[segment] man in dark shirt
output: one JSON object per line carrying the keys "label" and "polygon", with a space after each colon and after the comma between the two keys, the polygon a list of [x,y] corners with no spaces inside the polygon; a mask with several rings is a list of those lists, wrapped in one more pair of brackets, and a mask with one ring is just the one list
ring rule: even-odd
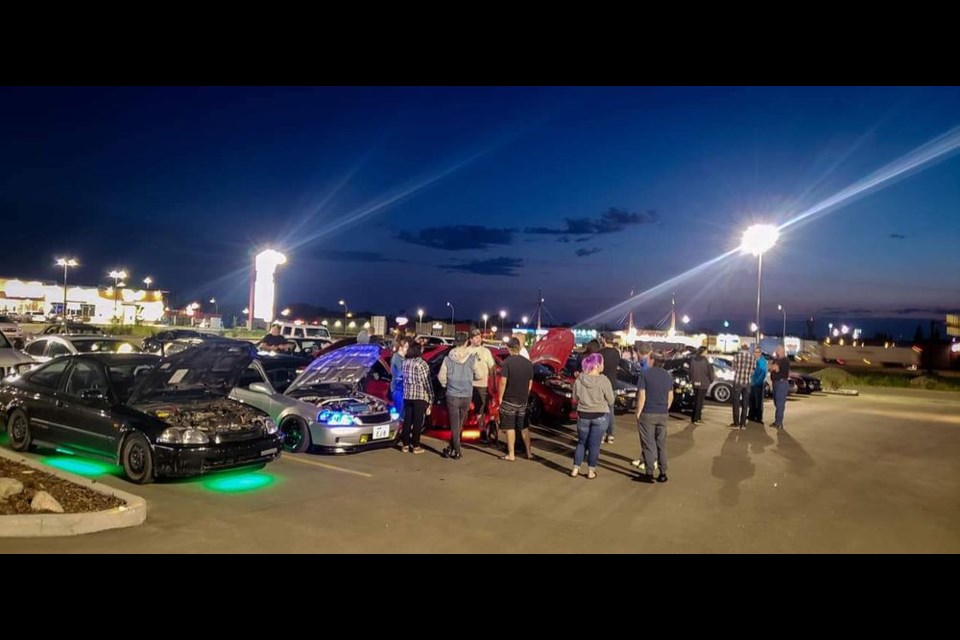
{"label": "man in dark shirt", "polygon": [[[603,341],[603,347],[599,352],[603,359],[603,373],[609,380],[612,387],[616,393],[617,370],[619,366],[620,356],[620,350],[614,346],[615,336],[611,333],[604,332],[601,337]],[[610,414],[608,422],[608,426],[604,438],[604,442],[613,443],[614,437],[615,403],[610,405]]]}
{"label": "man in dark shirt", "polygon": [[510,355],[502,363],[499,383],[500,423],[507,436],[508,453],[500,459],[511,461],[515,459],[515,448],[517,432],[521,433],[528,460],[533,458],[529,429],[526,428],[525,417],[530,390],[532,386],[533,367],[530,361],[520,355],[520,344],[518,338],[510,338],[507,344]]}
{"label": "man in dark shirt", "polygon": [[666,428],[669,417],[669,407],[673,404],[673,376],[659,365],[658,353],[649,356],[650,367],[639,376],[638,383],[636,416],[638,420],[638,425],[645,468],[645,472],[638,476],[637,481],[654,483],[653,471],[655,460],[659,466],[658,482],[667,482]]}
{"label": "man in dark shirt", "polygon": [[773,389],[775,408],[775,420],[773,426],[778,429],[784,429],[783,420],[786,401],[789,390],[789,383],[788,383],[790,368],[789,360],[785,355],[784,347],[781,345],[776,348],[775,357],[769,368],[773,385]]}
{"label": "man in dark shirt", "polygon": [[705,357],[706,347],[700,346],[695,355],[691,360],[689,366],[689,372],[691,381],[695,391],[695,403],[693,413],[690,421],[695,424],[702,424],[702,410],[706,394],[710,386],[714,380],[713,364]]}
{"label": "man in dark shirt", "polygon": [[291,346],[285,338],[280,335],[280,329],[279,325],[272,325],[268,334],[262,338],[258,346],[259,349],[265,351],[286,351],[290,350]]}

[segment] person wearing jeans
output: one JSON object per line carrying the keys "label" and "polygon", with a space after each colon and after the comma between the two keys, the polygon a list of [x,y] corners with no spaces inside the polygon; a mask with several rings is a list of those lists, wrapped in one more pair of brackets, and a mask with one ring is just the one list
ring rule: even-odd
{"label": "person wearing jeans", "polygon": [[783,421],[786,401],[789,391],[789,380],[790,364],[789,360],[785,355],[784,347],[782,345],[777,347],[774,359],[770,366],[771,377],[773,384],[773,388],[775,408],[775,420],[773,426],[778,429],[784,429]]}
{"label": "person wearing jeans", "polygon": [[656,481],[663,483],[667,482],[666,428],[669,417],[669,409],[673,402],[673,376],[661,367],[656,366],[659,362],[657,357],[650,355],[650,368],[643,372],[638,380],[637,403],[636,413],[645,469],[635,480],[642,482],[654,483],[653,470],[656,463],[660,469]]}
{"label": "person wearing jeans", "polygon": [[421,356],[420,346],[415,343],[409,345],[403,364],[404,419],[401,437],[403,445],[401,451],[421,454],[425,451],[420,445],[420,440],[426,417],[430,414],[431,406],[433,402],[433,390],[428,366]]}
{"label": "person wearing jeans", "polygon": [[756,366],[756,364],[751,355],[748,344],[743,343],[733,362],[734,375],[732,401],[733,409],[733,421],[729,426],[733,428],[745,429],[748,417],[751,382],[751,378]]}
{"label": "person wearing jeans", "polygon": [[597,478],[596,468],[602,439],[606,432],[610,415],[610,406],[615,400],[612,386],[608,378],[602,374],[603,366],[603,357],[598,353],[593,353],[582,359],[582,373],[575,381],[573,387],[573,398],[577,405],[578,419],[578,442],[574,456],[574,466],[570,473],[570,477],[578,477],[586,451],[588,468],[588,479]]}

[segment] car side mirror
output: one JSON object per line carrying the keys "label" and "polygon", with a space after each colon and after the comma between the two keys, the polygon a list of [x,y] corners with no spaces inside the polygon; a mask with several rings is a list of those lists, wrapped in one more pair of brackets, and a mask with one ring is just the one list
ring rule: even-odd
{"label": "car side mirror", "polygon": [[106,395],[102,390],[98,389],[88,389],[81,392],[82,399],[90,401],[91,400],[106,400]]}
{"label": "car side mirror", "polygon": [[249,385],[248,389],[251,391],[261,393],[268,395],[272,394],[271,390],[267,386],[267,385],[261,382],[256,382]]}

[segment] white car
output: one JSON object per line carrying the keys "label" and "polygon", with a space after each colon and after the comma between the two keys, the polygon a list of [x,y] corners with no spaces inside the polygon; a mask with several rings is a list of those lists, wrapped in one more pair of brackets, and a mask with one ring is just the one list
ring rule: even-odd
{"label": "white car", "polygon": [[319,325],[307,324],[291,322],[274,322],[273,324],[279,326],[283,337],[292,338],[313,338],[325,340],[329,343],[333,342],[332,337],[327,327]]}
{"label": "white car", "polygon": [[0,333],[0,378],[21,373],[28,369],[33,365],[37,364],[31,357],[15,349],[11,343],[1,331]]}
{"label": "white car", "polygon": [[23,333],[20,324],[7,315],[0,315],[0,333],[6,336],[10,341],[23,340]]}

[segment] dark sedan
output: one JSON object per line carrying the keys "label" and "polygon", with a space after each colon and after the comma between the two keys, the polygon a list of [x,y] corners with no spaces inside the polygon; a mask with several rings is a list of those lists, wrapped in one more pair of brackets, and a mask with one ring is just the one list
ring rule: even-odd
{"label": "dark sedan", "polygon": [[132,482],[143,484],[162,476],[170,477],[195,475],[210,471],[269,462],[279,457],[283,439],[275,423],[264,412],[226,397],[255,356],[251,346],[241,344],[200,346],[161,360],[148,354],[85,354],[58,358],[0,386],[0,417],[5,421],[12,449],[26,451],[36,442],[59,445],[118,462]]}

